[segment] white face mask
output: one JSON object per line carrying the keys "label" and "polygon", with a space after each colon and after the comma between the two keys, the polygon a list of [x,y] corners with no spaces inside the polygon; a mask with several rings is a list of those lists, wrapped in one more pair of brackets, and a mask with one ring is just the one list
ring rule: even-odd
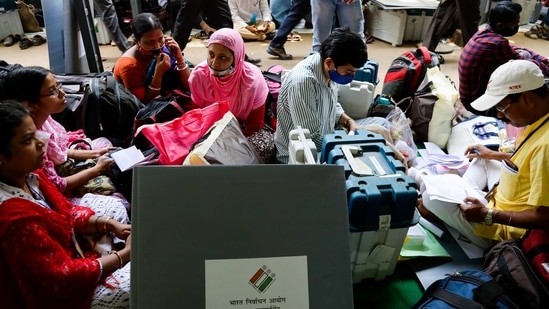
{"label": "white face mask", "polygon": [[226,69],[224,70],[219,70],[213,69],[210,65],[209,67],[211,74],[215,76],[216,77],[221,78],[229,75],[233,73],[234,69],[233,64]]}

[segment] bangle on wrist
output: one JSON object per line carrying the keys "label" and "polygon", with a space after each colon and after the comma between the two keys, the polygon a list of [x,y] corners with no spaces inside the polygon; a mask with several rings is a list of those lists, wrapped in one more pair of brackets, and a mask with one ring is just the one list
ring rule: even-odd
{"label": "bangle on wrist", "polygon": [[111,217],[107,217],[107,218],[104,222],[104,232],[105,232],[109,231],[107,229],[107,225],[108,221],[112,219]]}
{"label": "bangle on wrist", "polygon": [[119,268],[121,268],[125,265],[124,264],[123,260],[121,256],[117,251],[113,250],[112,253],[116,255],[118,257],[120,264]]}
{"label": "bangle on wrist", "polygon": [[188,67],[186,64],[182,67],[178,66],[180,65],[176,66],[176,71],[182,71],[187,69]]}
{"label": "bangle on wrist", "polygon": [[94,224],[96,232],[98,233],[100,232],[98,228],[98,221],[101,216],[96,216],[95,221],[94,219]]}
{"label": "bangle on wrist", "polygon": [[159,88],[156,88],[151,85],[150,85],[147,87],[151,90],[156,91],[160,91],[161,90],[160,86]]}

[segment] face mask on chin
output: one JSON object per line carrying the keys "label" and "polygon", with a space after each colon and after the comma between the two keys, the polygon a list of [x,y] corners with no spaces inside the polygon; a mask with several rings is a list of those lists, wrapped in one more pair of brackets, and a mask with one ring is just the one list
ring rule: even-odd
{"label": "face mask on chin", "polygon": [[165,46],[163,44],[160,48],[154,49],[146,49],[140,46],[140,52],[145,55],[148,56],[153,57],[157,57],[162,52],[162,48]]}
{"label": "face mask on chin", "polygon": [[218,70],[214,69],[210,66],[209,65],[210,72],[212,75],[218,78],[226,77],[227,76],[233,73],[234,69],[233,64],[226,69],[224,70]]}
{"label": "face mask on chin", "polygon": [[339,74],[336,70],[328,70],[329,75],[330,79],[331,80],[336,83],[343,85],[351,83],[354,78],[354,75],[343,75]]}

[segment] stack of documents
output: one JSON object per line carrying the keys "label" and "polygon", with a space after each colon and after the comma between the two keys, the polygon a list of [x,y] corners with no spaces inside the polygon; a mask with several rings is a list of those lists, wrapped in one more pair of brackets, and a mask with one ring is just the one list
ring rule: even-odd
{"label": "stack of documents", "polygon": [[426,168],[431,169],[434,174],[439,174],[430,167],[438,165],[442,166],[447,169],[452,169],[459,170],[467,167],[469,163],[468,159],[464,156],[448,155],[435,144],[428,142],[424,142],[425,149],[419,149],[420,157],[416,158],[416,164],[413,166],[419,170]]}
{"label": "stack of documents", "polygon": [[440,175],[432,175],[424,176],[423,179],[426,191],[429,193],[431,200],[438,200],[458,204],[462,204],[466,197],[474,197],[479,199],[486,204],[486,202],[483,197],[483,193],[476,190],[458,175],[454,174],[444,174]]}

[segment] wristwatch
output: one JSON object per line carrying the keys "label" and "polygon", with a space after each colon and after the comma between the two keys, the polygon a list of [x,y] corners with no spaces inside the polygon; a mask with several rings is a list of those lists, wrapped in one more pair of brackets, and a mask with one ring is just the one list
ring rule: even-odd
{"label": "wristwatch", "polygon": [[485,218],[484,219],[484,224],[488,226],[491,226],[493,223],[493,219],[492,217],[494,209],[490,207],[487,213]]}

